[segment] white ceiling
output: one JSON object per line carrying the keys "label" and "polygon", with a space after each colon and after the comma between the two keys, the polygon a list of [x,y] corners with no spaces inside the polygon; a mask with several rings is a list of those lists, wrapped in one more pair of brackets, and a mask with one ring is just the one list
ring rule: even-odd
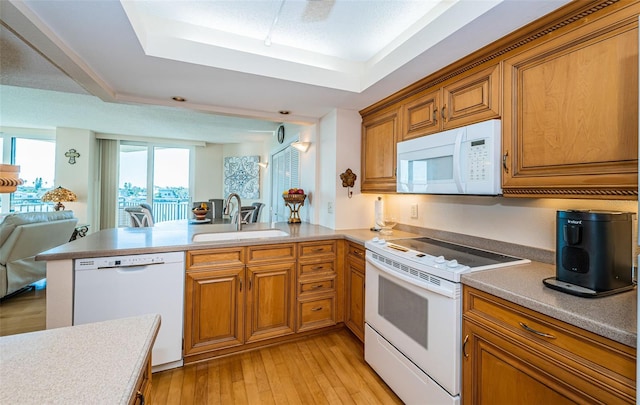
{"label": "white ceiling", "polygon": [[[160,0],[2,0],[0,17],[4,26],[0,31],[0,125],[7,127],[69,127],[86,128],[101,132],[217,142],[243,142],[270,135],[280,122],[313,123],[335,108],[360,110],[563,5],[571,0],[247,0],[226,1]],[[171,100],[174,95],[188,99],[183,104]],[[281,110],[291,111],[288,116],[278,114]],[[25,41],[38,51],[25,46]]]}

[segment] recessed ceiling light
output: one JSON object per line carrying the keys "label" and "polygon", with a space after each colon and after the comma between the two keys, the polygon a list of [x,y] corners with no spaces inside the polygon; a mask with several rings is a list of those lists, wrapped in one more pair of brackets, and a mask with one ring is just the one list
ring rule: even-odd
{"label": "recessed ceiling light", "polygon": [[176,96],[172,97],[173,100],[179,102],[184,102],[187,100],[184,98],[179,96]]}
{"label": "recessed ceiling light", "polygon": [[285,110],[284,110],[277,111],[281,114],[283,115],[287,115],[291,112],[286,110]]}

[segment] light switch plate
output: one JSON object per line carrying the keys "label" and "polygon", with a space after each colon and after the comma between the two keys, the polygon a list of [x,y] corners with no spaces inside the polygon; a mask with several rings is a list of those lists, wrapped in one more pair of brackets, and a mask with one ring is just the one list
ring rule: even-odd
{"label": "light switch plate", "polygon": [[328,202],[327,205],[327,211],[329,214],[333,214],[334,210],[334,207],[333,202]]}
{"label": "light switch plate", "polygon": [[418,218],[418,204],[412,204],[411,207],[411,211],[410,209],[411,214],[411,218],[416,219]]}

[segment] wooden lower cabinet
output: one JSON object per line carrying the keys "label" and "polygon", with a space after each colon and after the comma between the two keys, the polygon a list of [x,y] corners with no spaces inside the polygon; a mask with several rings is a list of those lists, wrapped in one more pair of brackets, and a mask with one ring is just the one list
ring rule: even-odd
{"label": "wooden lower cabinet", "polygon": [[[462,345],[463,379],[462,404],[540,404],[635,403],[635,367],[636,349],[626,346],[488,294],[466,286],[464,286]],[[541,336],[532,330],[546,334]]]}
{"label": "wooden lower cabinet", "polygon": [[236,348],[240,349],[246,344],[295,333],[295,244],[281,244],[231,248],[211,249],[187,252],[187,262],[185,292],[184,357],[203,355],[207,353]]}
{"label": "wooden lower cabinet", "polygon": [[304,242],[298,243],[298,255],[299,259],[297,267],[297,331],[302,332],[335,325],[341,321],[341,308],[337,304],[337,297],[341,294],[342,274],[341,268],[343,261],[339,260],[343,247],[343,241],[337,240],[321,240],[323,241]]}
{"label": "wooden lower cabinet", "polygon": [[241,345],[244,343],[244,314],[245,300],[243,286],[245,267],[233,267],[235,268],[192,272],[187,271],[186,275],[185,308],[185,355],[194,354],[207,351]]}
{"label": "wooden lower cabinet", "polygon": [[335,292],[329,295],[323,294],[323,296],[302,298],[298,300],[298,332],[335,325],[336,323],[336,301]]}
{"label": "wooden lower cabinet", "polygon": [[138,380],[134,389],[134,392],[132,396],[129,401],[129,405],[143,405],[151,399],[152,377],[151,350],[149,350],[143,371]]}
{"label": "wooden lower cabinet", "polygon": [[345,314],[345,324],[360,340],[364,342],[364,326],[365,320],[364,316],[365,294],[365,250],[364,246],[352,242],[348,242],[347,251],[347,258],[345,262],[345,289],[346,293]]}
{"label": "wooden lower cabinet", "polygon": [[246,343],[294,333],[294,325],[295,295],[293,287],[293,281],[295,274],[295,262],[281,263],[265,265],[247,265],[247,294]]}

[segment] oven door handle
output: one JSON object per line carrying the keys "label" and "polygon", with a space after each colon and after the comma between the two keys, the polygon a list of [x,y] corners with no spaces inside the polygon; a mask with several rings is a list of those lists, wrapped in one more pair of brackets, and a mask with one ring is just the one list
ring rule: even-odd
{"label": "oven door handle", "polygon": [[[391,277],[402,280],[412,285],[444,296],[450,298],[457,298],[459,295],[458,289],[452,290],[426,282],[421,282],[396,271],[382,263],[375,261],[368,257],[366,257],[366,261],[370,266],[374,267],[381,272]],[[369,272],[368,268],[366,271]]]}

